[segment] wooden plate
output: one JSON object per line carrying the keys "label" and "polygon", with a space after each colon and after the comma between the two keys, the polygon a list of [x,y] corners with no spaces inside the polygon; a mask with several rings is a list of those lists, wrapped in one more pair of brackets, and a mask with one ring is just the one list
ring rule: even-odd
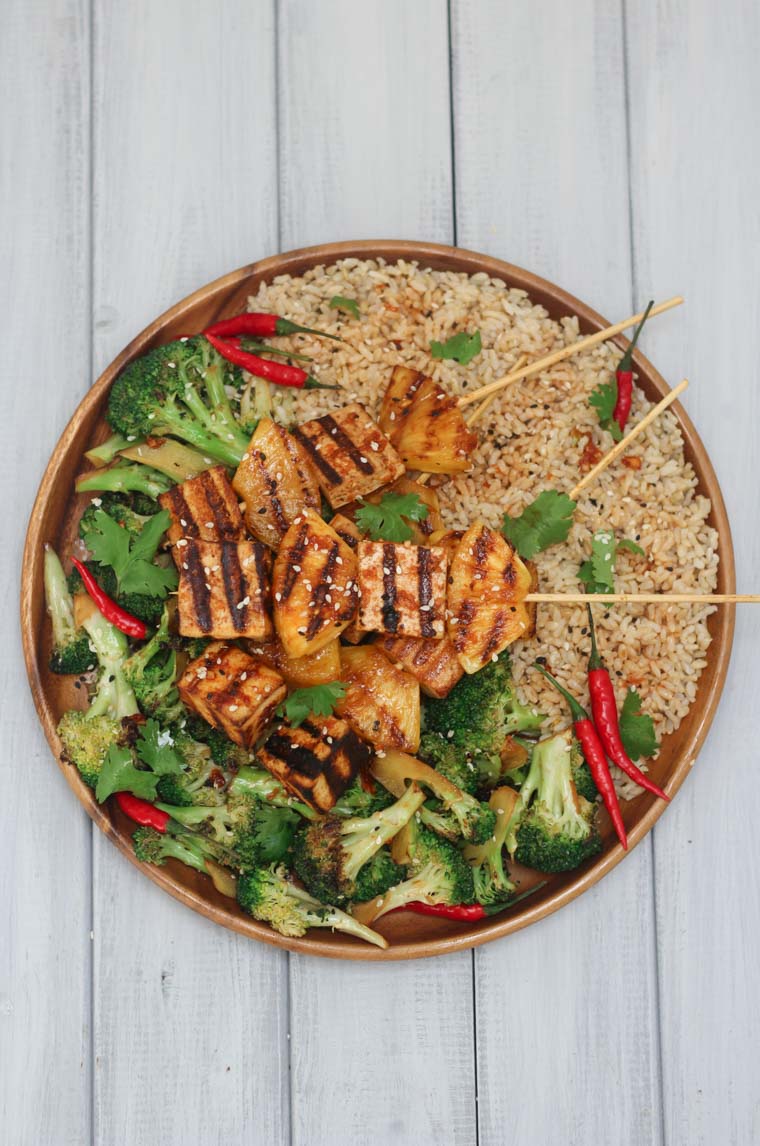
{"label": "wooden plate", "polygon": [[[584,334],[609,326],[609,322],[563,290],[520,268],[480,254],[441,245],[408,242],[372,241],[330,244],[298,250],[246,266],[198,290],[166,312],[136,337],[103,373],[76,409],[48,464],[32,512],[25,545],[21,614],[25,660],[35,704],[48,741],[70,786],[93,820],[134,864],[131,839],[134,826],[112,805],[99,806],[74,767],[60,762],[61,746],[55,730],[61,713],[75,704],[73,681],[48,672],[49,640],[43,594],[43,544],[49,542],[66,553],[85,499],[70,493],[85,450],[108,435],[102,415],[111,383],[126,364],[154,346],[200,330],[217,319],[241,312],[261,282],[282,274],[299,275],[312,267],[347,257],[418,260],[422,266],[473,273],[483,272],[524,290],[555,319],[575,313]],[[320,956],[370,960],[406,959],[448,953],[492,940],[526,926],[555,911],[593,885],[625,856],[607,824],[603,831],[605,846],[599,857],[576,871],[550,878],[542,888],[501,915],[475,924],[461,924],[402,912],[385,918],[378,926],[392,944],[386,952],[341,934],[315,930],[300,939],[288,939],[243,914],[234,902],[215,892],[210,880],[173,861],[161,868],[139,864],[146,875],[176,898],[220,924],[273,945]],[[709,620],[712,642],[694,703],[677,732],[665,738],[651,776],[672,796],[685,780],[710,726],[726,677],[734,629],[734,606],[722,606]],[[679,403],[675,404],[688,458],[697,473],[700,491],[712,500],[710,522],[719,532],[718,592],[735,592],[735,574],[731,535],[723,499],[712,465],[692,424]],[[664,810],[664,803],[645,793],[623,807],[631,848],[640,842]],[[668,384],[639,352],[635,355],[639,384],[654,402],[667,392]]]}

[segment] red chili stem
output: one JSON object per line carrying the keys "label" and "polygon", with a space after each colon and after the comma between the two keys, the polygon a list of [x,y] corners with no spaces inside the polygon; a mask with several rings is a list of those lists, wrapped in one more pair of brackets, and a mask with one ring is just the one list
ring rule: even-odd
{"label": "red chili stem", "polygon": [[584,708],[541,666],[537,664],[533,666],[545,676],[568,702],[570,706],[575,734],[579,742],[595,783],[609,814],[619,840],[624,849],[628,848],[627,835],[604,748],[598,732]]}
{"label": "red chili stem", "polygon": [[104,592],[88,568],[76,558],[72,557],[72,563],[78,571],[88,594],[95,603],[102,614],[108,621],[128,636],[140,640],[145,639],[148,631],[145,623],[126,611]]}
{"label": "red chili stem", "polygon": [[118,792],[115,797],[118,805],[127,816],[139,825],[154,828],[157,832],[165,833],[170,816],[165,812],[146,801],[126,792]]}
{"label": "red chili stem", "polygon": [[606,753],[620,769],[641,787],[667,802],[670,798],[639,769],[627,754],[621,738],[617,705],[614,689],[608,670],[598,651],[591,607],[587,605],[592,643],[592,650],[589,662],[588,678],[593,719],[603,746]]}
{"label": "red chili stem", "polygon": [[227,341],[207,332],[205,336],[212,346],[227,360],[244,369],[253,375],[267,380],[275,384],[293,388],[325,388],[332,389],[309,375],[300,368],[282,363],[272,362],[246,351],[235,345],[234,341]]}
{"label": "red chili stem", "polygon": [[250,335],[258,337],[286,336],[297,333],[305,333],[337,341],[341,341],[337,336],[294,323],[277,315],[259,312],[241,314],[228,319],[220,320],[207,328],[203,334],[224,338],[239,335]]}
{"label": "red chili stem", "polygon": [[632,358],[639,336],[654,303],[651,299],[641,319],[635,330],[632,340],[619,362],[616,370],[617,396],[616,402],[613,412],[613,420],[616,421],[621,431],[625,429],[631,410],[633,389],[633,365]]}

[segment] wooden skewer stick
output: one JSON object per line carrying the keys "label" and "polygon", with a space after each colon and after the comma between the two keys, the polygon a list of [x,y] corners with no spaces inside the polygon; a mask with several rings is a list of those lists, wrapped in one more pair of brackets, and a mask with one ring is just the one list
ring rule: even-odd
{"label": "wooden skewer stick", "polygon": [[675,387],[635,425],[623,439],[619,442],[583,477],[571,491],[569,495],[574,502],[582,490],[593,481],[618,457],[628,449],[632,441],[641,433],[666,409],[672,404],[688,385],[688,379],[684,379]]}
{"label": "wooden skewer stick", "polygon": [[713,604],[760,603],[760,595],[746,594],[654,593],[621,593],[599,594],[569,593],[543,593],[537,592],[528,594],[523,600],[534,603],[559,604],[603,604],[626,603],[651,604]]}
{"label": "wooden skewer stick", "polygon": [[[626,329],[639,323],[644,315],[643,311],[625,320],[567,346],[541,359],[536,360],[523,367],[516,370],[459,399],[459,406],[464,407],[481,400],[487,396],[533,374],[541,372],[562,361],[614,337]],[[682,296],[675,296],[652,308],[649,313],[649,319],[681,304],[685,301]]]}

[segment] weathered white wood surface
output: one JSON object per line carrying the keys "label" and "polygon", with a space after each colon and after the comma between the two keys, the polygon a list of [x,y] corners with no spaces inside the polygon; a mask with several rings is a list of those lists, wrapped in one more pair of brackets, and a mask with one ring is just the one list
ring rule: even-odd
{"label": "weathered white wood surface", "polygon": [[[147,320],[193,287],[260,254],[329,238],[396,236],[453,241],[505,257],[553,278],[613,317],[652,293],[686,293],[687,307],[650,328],[644,344],[667,373],[692,377],[689,404],[714,459],[735,525],[740,584],[750,585],[757,572],[755,437],[760,173],[754,149],[760,20],[750,0],[691,4],[472,0],[371,0],[226,0],[222,3],[9,0],[0,43],[0,311],[11,340],[0,370],[13,419],[4,421],[3,473],[16,518],[2,552],[9,648],[2,664],[3,775],[35,774],[31,789],[7,783],[0,838],[0,1141],[18,1144],[327,1143],[475,1144],[583,1142],[746,1144],[760,1137],[755,1023],[760,900],[753,874],[752,751],[759,617],[741,611],[732,676],[716,725],[694,775],[653,836],[603,883],[561,914],[504,942],[446,960],[374,967],[291,958],[226,934],[159,893],[91,830],[50,761],[21,674],[14,616],[23,526],[46,456],[88,381]],[[32,446],[18,429],[34,416]]]}

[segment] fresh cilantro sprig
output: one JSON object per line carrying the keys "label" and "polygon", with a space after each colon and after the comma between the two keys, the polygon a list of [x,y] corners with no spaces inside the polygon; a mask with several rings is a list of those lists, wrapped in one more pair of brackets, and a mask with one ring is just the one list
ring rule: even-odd
{"label": "fresh cilantro sprig", "polygon": [[569,535],[576,503],[567,495],[555,490],[545,490],[515,518],[505,514],[501,531],[522,558],[529,559],[550,546],[565,541]]}
{"label": "fresh cilantro sprig", "polygon": [[382,496],[379,504],[365,503],[355,512],[356,525],[374,541],[382,540],[400,543],[413,538],[413,531],[406,521],[424,521],[428,516],[429,508],[416,493],[403,494],[388,492]]}
{"label": "fresh cilantro sprig", "polygon": [[614,441],[620,441],[622,437],[622,432],[618,423],[613,416],[618,396],[617,380],[613,378],[610,382],[601,384],[594,389],[589,397],[589,404],[597,411],[600,427],[610,433]]}
{"label": "fresh cilantro sprig", "polygon": [[261,864],[276,863],[283,859],[290,848],[296,828],[303,822],[299,813],[289,808],[269,805],[264,800],[257,808],[251,827],[252,846]]}
{"label": "fresh cilantro sprig", "polygon": [[348,298],[344,296],[336,295],[329,301],[328,307],[336,309],[342,312],[351,314],[354,318],[358,320],[360,315],[358,303],[355,299]]}
{"label": "fresh cilantro sprig", "polygon": [[346,687],[341,681],[335,681],[330,683],[294,690],[277,710],[278,715],[285,716],[293,727],[298,727],[309,715],[328,716],[332,714],[337,703],[345,695]]}
{"label": "fresh cilantro sprig", "polygon": [[612,530],[599,530],[593,535],[591,549],[591,558],[582,563],[577,576],[590,594],[606,594],[613,593],[617,554],[622,549],[643,556],[644,552],[640,546],[628,539],[617,540]]}
{"label": "fresh cilantro sprig", "polygon": [[149,766],[156,775],[163,775],[178,774],[182,772],[182,761],[174,746],[173,738],[168,731],[163,731],[157,721],[149,719],[141,726],[136,748],[137,754],[142,761]]}
{"label": "fresh cilantro sprig", "polygon": [[619,724],[621,738],[626,751],[631,760],[635,761],[643,757],[649,758],[655,755],[659,748],[652,717],[642,712],[642,704],[640,696],[634,688],[629,688],[621,710]]}
{"label": "fresh cilantro sprig", "polygon": [[94,528],[87,534],[87,546],[96,562],[102,566],[110,566],[116,575],[119,593],[132,593],[164,598],[169,590],[176,589],[178,578],[174,567],[163,568],[153,563],[159,544],[171,521],[169,511],[163,510],[151,517],[137,535],[131,534],[102,510],[97,510],[94,516]]}
{"label": "fresh cilantro sprig", "polygon": [[129,749],[112,744],[109,749],[99,775],[95,793],[98,802],[102,803],[113,793],[124,791],[129,792],[140,798],[150,801],[155,800],[158,777],[155,773],[141,770],[135,767],[133,755]]}
{"label": "fresh cilantro sprig", "polygon": [[445,342],[431,341],[430,346],[431,357],[438,359],[454,360],[463,365],[469,364],[482,350],[481,332],[477,330],[472,334],[461,332],[451,337]]}

